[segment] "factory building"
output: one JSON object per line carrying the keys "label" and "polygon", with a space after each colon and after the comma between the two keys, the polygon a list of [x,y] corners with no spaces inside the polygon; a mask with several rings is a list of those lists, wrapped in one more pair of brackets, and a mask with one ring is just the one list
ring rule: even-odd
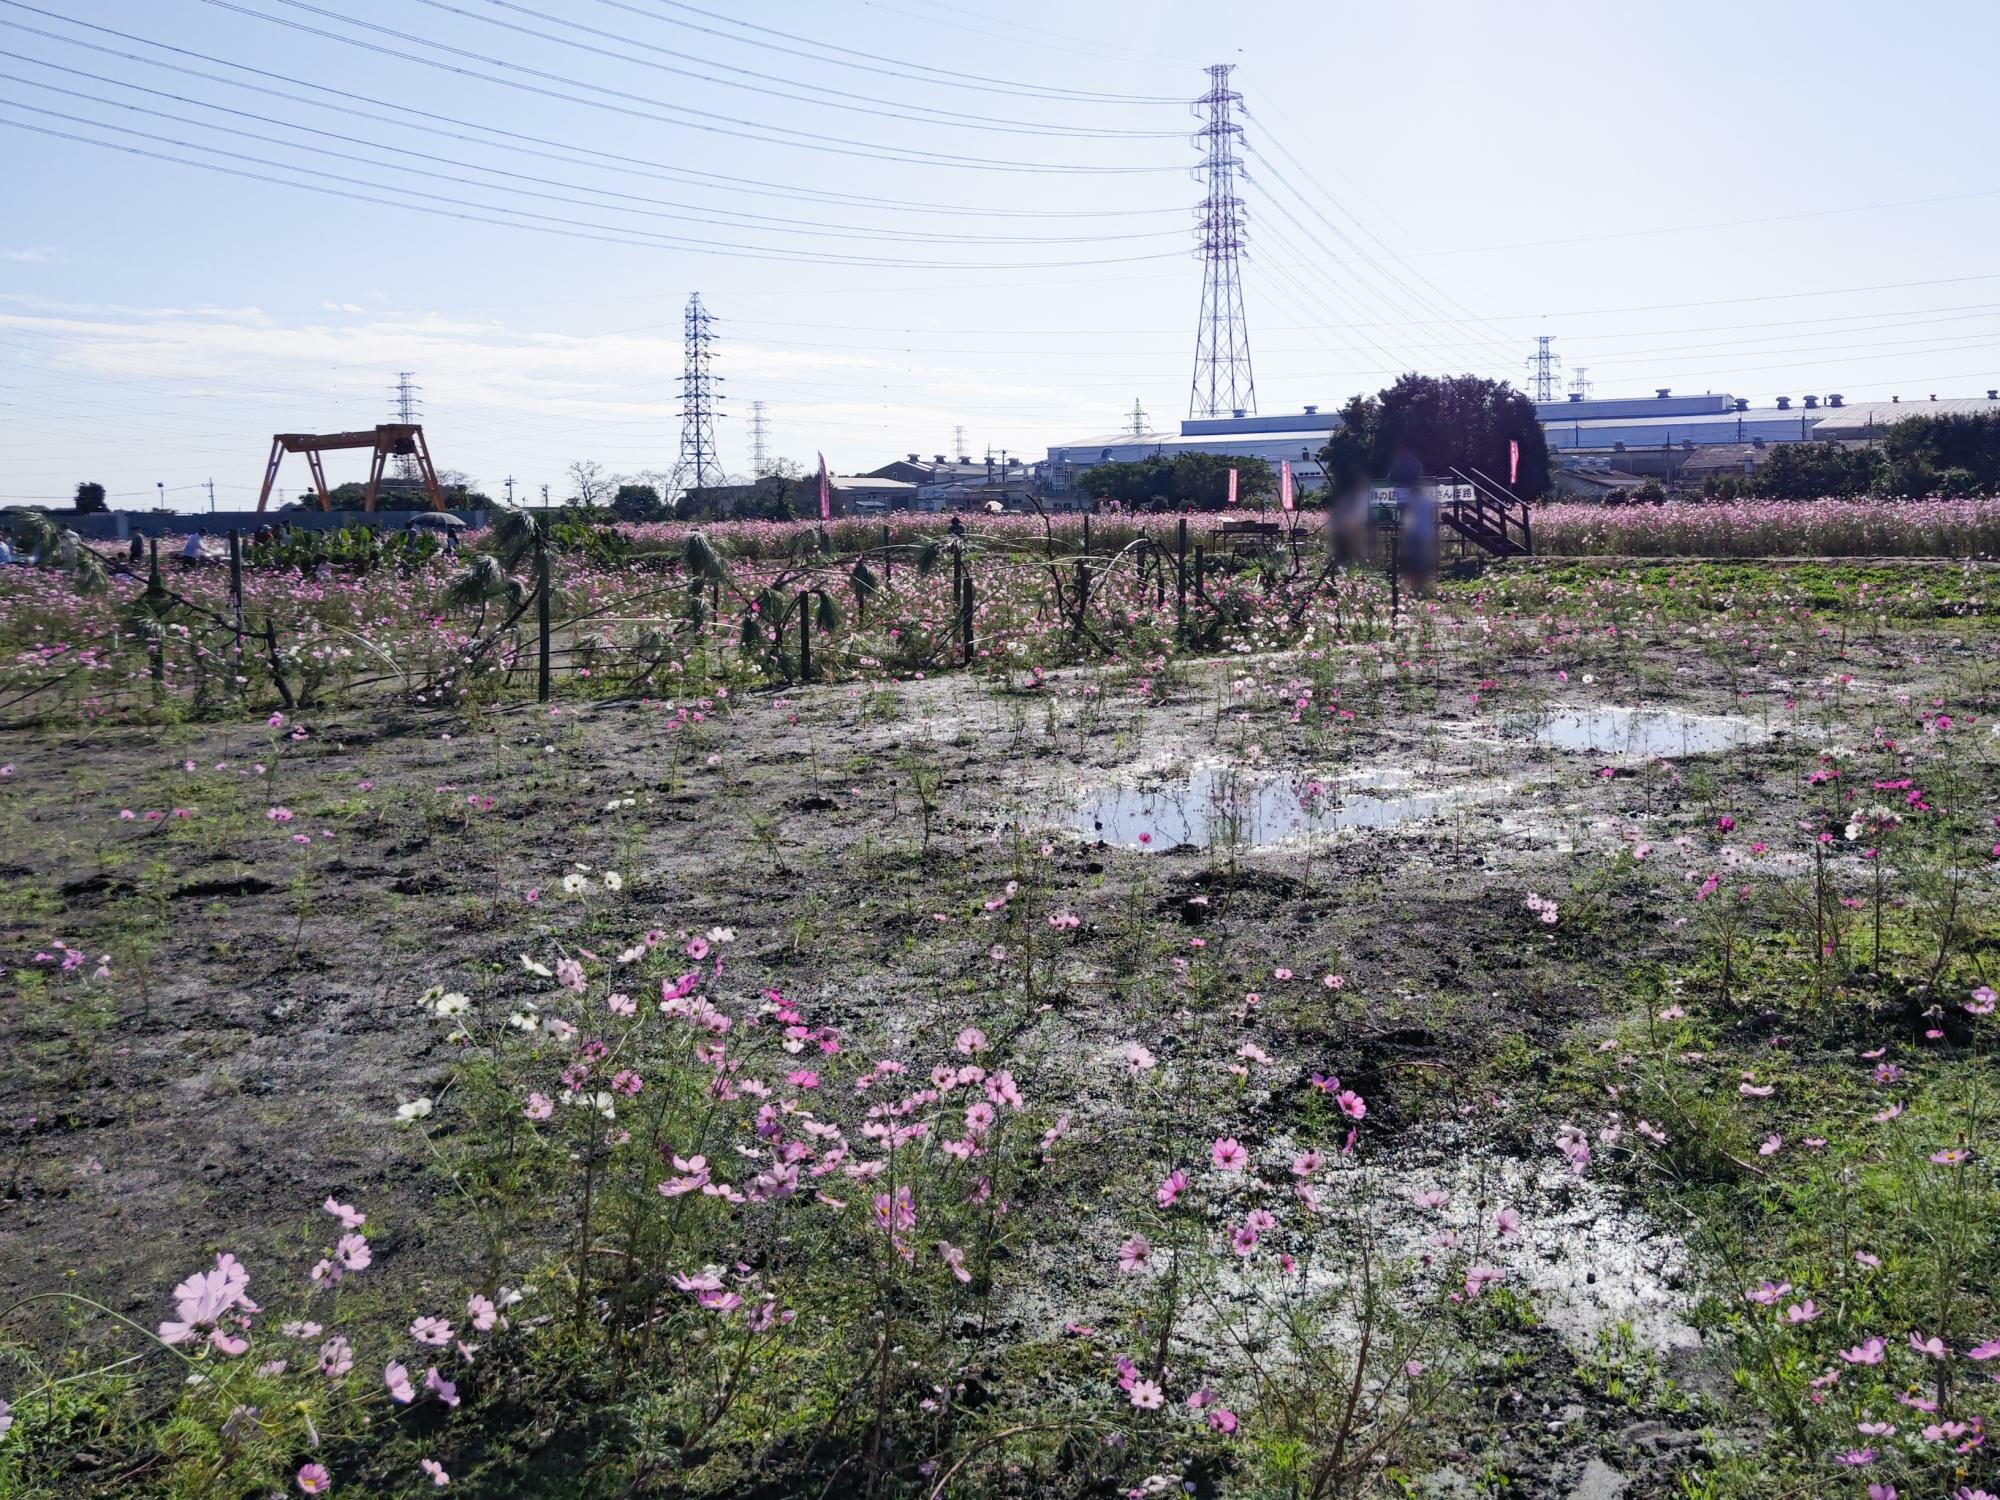
{"label": "factory building", "polygon": [[1300,413],[1254,416],[1237,413],[1229,417],[1182,420],[1178,434],[1124,432],[1076,439],[1049,447],[1043,474],[1046,489],[1053,494],[1071,494],[1081,473],[1098,463],[1138,461],[1157,456],[1171,458],[1181,452],[1264,458],[1275,472],[1281,462],[1290,462],[1295,483],[1306,489],[1320,486],[1323,474],[1317,456],[1341,422],[1338,416],[1308,404]]}

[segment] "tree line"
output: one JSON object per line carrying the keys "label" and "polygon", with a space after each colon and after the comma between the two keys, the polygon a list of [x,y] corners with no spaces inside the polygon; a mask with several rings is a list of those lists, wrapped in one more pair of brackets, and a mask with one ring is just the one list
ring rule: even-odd
{"label": "tree line", "polygon": [[1723,499],[1738,496],[1779,499],[1851,498],[1865,495],[1916,498],[1937,495],[1959,498],[2000,494],[2000,413],[1915,415],[1890,426],[1873,445],[1863,446],[1826,442],[1772,444],[1751,475],[1718,477],[1704,484],[1704,492]]}
{"label": "tree line", "polygon": [[[1475,473],[1504,486],[1513,472],[1512,493],[1523,499],[1539,498],[1551,489],[1549,451],[1532,401],[1507,383],[1473,376],[1437,377],[1407,374],[1374,396],[1355,396],[1340,411],[1341,424],[1316,455],[1332,493],[1345,494],[1387,478],[1401,457],[1425,475],[1443,478]],[[1186,452],[1092,466],[1078,478],[1082,492],[1099,502],[1116,501],[1128,509],[1221,510],[1227,502],[1228,470],[1238,470],[1238,504],[1254,505],[1275,495],[1278,481],[1271,465],[1263,458]]]}

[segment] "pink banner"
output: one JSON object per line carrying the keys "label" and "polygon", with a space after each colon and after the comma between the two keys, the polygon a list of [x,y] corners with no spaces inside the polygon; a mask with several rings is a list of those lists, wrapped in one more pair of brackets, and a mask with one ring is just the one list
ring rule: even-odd
{"label": "pink banner", "polygon": [[830,483],[825,459],[822,451],[818,454],[819,466],[818,476],[819,482],[819,501],[821,520],[831,520],[831,506]]}
{"label": "pink banner", "polygon": [[1520,452],[1519,440],[1510,440],[1510,465],[1509,484],[1510,488],[1518,484],[1518,477]]}
{"label": "pink banner", "polygon": [[1232,467],[1228,472],[1228,482],[1226,503],[1234,507],[1238,502],[1238,470]]}
{"label": "pink banner", "polygon": [[1284,511],[1289,512],[1294,509],[1293,477],[1288,460],[1281,461],[1280,490],[1281,506]]}

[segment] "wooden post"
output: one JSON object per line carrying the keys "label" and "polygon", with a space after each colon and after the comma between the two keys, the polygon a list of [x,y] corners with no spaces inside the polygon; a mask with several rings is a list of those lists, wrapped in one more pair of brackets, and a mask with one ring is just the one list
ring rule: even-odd
{"label": "wooden post", "polygon": [[1091,555],[1091,543],[1090,514],[1086,511],[1083,516],[1082,533],[1082,554],[1087,558]]}
{"label": "wooden post", "polygon": [[1201,544],[1196,544],[1194,551],[1194,590],[1198,607],[1206,603],[1205,594],[1205,558],[1204,549]]}
{"label": "wooden post", "polygon": [[975,653],[974,620],[974,585],[969,573],[962,581],[962,640],[963,664],[969,667]]}
{"label": "wooden post", "polygon": [[809,682],[811,675],[811,600],[810,590],[798,594],[797,603],[800,619],[801,682]]}
{"label": "wooden post", "polygon": [[1176,565],[1177,581],[1177,633],[1185,638],[1186,626],[1187,559],[1187,525],[1185,515],[1178,520]]}
{"label": "wooden post", "polygon": [[883,585],[886,591],[890,583],[892,577],[891,532],[890,525],[885,521],[882,530]]}
{"label": "wooden post", "polygon": [[539,703],[549,702],[551,692],[551,631],[550,566],[546,541],[538,532],[536,543],[538,633],[539,648],[537,690]]}
{"label": "wooden post", "polygon": [[229,531],[230,585],[236,632],[240,639],[243,632],[243,592],[242,547],[240,532],[236,527]]}
{"label": "wooden post", "polygon": [[[953,592],[954,606],[959,615],[959,632],[962,643],[965,630],[964,610],[965,582],[963,559],[962,542],[954,541],[952,545],[953,573]],[[969,662],[969,652],[965,658]]]}

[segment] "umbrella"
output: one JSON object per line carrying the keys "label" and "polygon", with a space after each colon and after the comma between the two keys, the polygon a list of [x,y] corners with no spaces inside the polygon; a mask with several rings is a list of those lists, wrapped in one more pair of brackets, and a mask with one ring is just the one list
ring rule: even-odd
{"label": "umbrella", "polygon": [[432,512],[416,516],[409,524],[415,527],[449,530],[458,530],[465,529],[468,523],[453,514],[438,512]]}

